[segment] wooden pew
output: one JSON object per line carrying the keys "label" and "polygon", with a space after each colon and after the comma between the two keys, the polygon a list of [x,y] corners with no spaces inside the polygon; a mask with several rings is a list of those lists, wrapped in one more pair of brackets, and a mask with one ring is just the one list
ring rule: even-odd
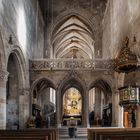
{"label": "wooden pew", "polygon": [[21,137],[22,136],[18,137],[20,136],[16,137],[8,137],[4,136],[6,137],[1,137],[0,139],[3,140],[50,140],[46,137],[47,138],[43,137],[31,137],[27,136],[29,137],[25,136]]}
{"label": "wooden pew", "polygon": [[27,130],[17,130],[19,131],[13,130],[0,130],[0,139],[5,140],[13,140],[15,139],[16,140],[18,139],[23,140],[21,139],[34,140],[32,139],[37,140],[58,140],[58,130],[56,129],[42,129],[44,130],[40,129],[31,129]]}
{"label": "wooden pew", "polygon": [[102,128],[98,129],[100,128],[95,129],[97,128],[89,128],[88,131],[88,140],[140,140],[140,128],[104,128],[104,129]]}

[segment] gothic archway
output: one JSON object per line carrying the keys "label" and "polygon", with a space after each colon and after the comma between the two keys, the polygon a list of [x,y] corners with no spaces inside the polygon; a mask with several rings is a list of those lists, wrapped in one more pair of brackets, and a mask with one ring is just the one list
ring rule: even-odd
{"label": "gothic archway", "polygon": [[[7,70],[9,73],[8,80],[6,86],[6,121],[7,129],[12,129],[24,128],[27,117],[29,114],[29,97],[28,92],[26,88],[25,79],[27,80],[26,76],[24,75],[25,73],[27,74],[25,70],[22,62],[24,61],[17,50],[13,50],[10,54],[8,59],[7,62]],[[23,101],[26,100],[27,102]]]}
{"label": "gothic archway", "polygon": [[103,80],[97,80],[91,84],[89,92],[89,120],[90,126],[96,126],[94,125],[105,126],[111,126],[112,118],[112,92],[110,87],[108,83]]}
{"label": "gothic archway", "polygon": [[[84,84],[77,78],[76,78],[73,77],[69,78],[62,82],[57,91],[58,99],[57,99],[60,104],[59,107],[60,108],[59,111],[60,114],[57,116],[60,117],[60,120],[63,125],[63,114],[64,116],[63,112],[64,108],[63,103],[63,99],[66,92],[70,89],[74,89],[79,92],[80,96],[79,99],[80,99],[82,103],[80,116],[81,120],[82,121],[78,124],[83,126],[88,124],[85,123],[87,123],[86,120],[86,110],[87,112],[86,107],[86,92]],[[69,116],[72,117],[74,117],[74,115]]]}
{"label": "gothic archway", "polygon": [[31,104],[32,110],[32,117],[33,115],[36,119],[38,116],[39,115],[41,115],[42,119],[42,123],[40,125],[36,123],[36,127],[52,127],[56,126],[56,93],[54,84],[48,79],[46,78],[41,78],[37,80],[32,84],[31,100],[32,106]]}

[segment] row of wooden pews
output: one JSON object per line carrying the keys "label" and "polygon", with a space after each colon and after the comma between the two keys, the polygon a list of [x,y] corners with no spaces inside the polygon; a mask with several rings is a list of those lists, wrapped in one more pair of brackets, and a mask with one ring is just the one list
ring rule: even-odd
{"label": "row of wooden pews", "polygon": [[109,127],[111,128],[89,128],[88,131],[88,140],[140,140],[140,128],[113,128]]}
{"label": "row of wooden pews", "polygon": [[58,140],[58,130],[56,129],[28,129],[30,130],[26,129],[28,130],[0,130],[0,140]]}

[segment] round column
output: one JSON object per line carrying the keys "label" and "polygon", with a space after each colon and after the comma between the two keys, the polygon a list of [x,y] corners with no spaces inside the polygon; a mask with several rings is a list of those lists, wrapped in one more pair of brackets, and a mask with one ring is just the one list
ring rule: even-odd
{"label": "round column", "polygon": [[60,96],[57,90],[56,95],[56,120],[57,128],[61,128],[61,121],[60,117],[61,107],[60,100]]}
{"label": "round column", "polygon": [[[83,99],[84,103],[84,111],[85,109],[84,114],[84,127],[89,127],[90,126],[89,123],[89,93],[87,89],[86,92],[87,90],[86,95],[87,96]],[[84,100],[85,100],[85,101],[84,102]]]}
{"label": "round column", "polygon": [[[119,91],[118,90],[114,90],[112,93],[112,126],[123,127],[124,127],[123,124],[123,111],[124,113],[123,109],[124,111],[123,106],[122,108],[119,104]],[[117,114],[115,113],[118,112]]]}
{"label": "round column", "polygon": [[102,112],[101,107],[101,90],[99,88],[95,88],[95,120],[100,120],[101,118],[101,110]]}

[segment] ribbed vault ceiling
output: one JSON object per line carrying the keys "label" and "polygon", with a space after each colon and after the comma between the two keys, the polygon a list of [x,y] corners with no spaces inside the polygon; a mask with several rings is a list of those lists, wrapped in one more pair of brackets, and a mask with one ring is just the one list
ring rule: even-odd
{"label": "ribbed vault ceiling", "polygon": [[54,30],[52,38],[53,56],[55,58],[79,58],[90,59],[94,58],[94,41],[92,38],[93,34],[91,29],[90,29],[88,25],[87,25],[78,17],[74,15],[71,16],[59,24]]}

